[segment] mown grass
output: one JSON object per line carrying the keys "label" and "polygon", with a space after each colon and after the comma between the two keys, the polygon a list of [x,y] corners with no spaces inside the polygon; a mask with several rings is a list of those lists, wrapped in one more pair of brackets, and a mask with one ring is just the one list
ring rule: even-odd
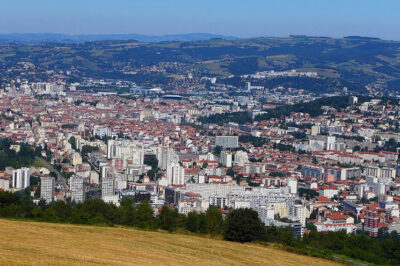
{"label": "mown grass", "polygon": [[93,264],[116,265],[232,265],[335,265],[332,261],[292,253],[270,246],[264,246],[256,244],[243,244],[177,233],[155,232],[118,227],[81,226],[75,225],[6,220],[0,218],[0,264],[7,265],[13,264],[38,265],[82,265]]}

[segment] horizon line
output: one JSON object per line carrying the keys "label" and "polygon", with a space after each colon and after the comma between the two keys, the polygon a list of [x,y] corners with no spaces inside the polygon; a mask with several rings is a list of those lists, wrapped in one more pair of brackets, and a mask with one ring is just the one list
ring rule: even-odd
{"label": "horizon line", "polygon": [[400,41],[395,39],[386,39],[379,37],[373,36],[355,35],[357,34],[351,35],[341,36],[319,35],[295,34],[290,34],[286,36],[268,35],[239,36],[230,34],[219,33],[201,32],[172,33],[158,34],[131,33],[74,33],[52,32],[0,32],[0,35],[47,35],[61,35],[74,37],[81,36],[99,36],[103,35],[106,36],[141,35],[147,37],[164,37],[168,36],[191,35],[195,34],[214,35],[218,35],[224,37],[234,38],[239,39],[245,39],[268,38],[284,38],[299,37],[322,38],[340,39],[352,37],[356,38],[377,39],[385,41]]}

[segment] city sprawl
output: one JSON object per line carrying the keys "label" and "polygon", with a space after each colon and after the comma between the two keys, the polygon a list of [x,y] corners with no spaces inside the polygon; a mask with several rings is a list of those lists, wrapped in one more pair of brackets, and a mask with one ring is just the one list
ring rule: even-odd
{"label": "city sprawl", "polygon": [[[225,92],[206,94],[199,90],[186,96],[166,94],[162,88],[132,88],[130,93],[91,92],[76,89],[80,84],[70,84],[59,82],[33,82],[15,80],[0,91],[0,119],[1,155],[0,188],[4,191],[28,191],[36,204],[49,204],[55,201],[79,203],[91,198],[99,198],[118,207],[122,199],[131,198],[137,204],[148,201],[156,215],[166,205],[182,214],[206,212],[210,206],[216,206],[224,212],[234,209],[251,208],[257,212],[262,222],[268,226],[291,227],[295,236],[300,237],[311,230],[325,232],[343,230],[349,234],[360,230],[373,237],[383,232],[399,231],[400,175],[399,159],[400,133],[398,117],[400,109],[397,98],[353,96],[345,89],[334,95],[299,94],[286,88],[269,89],[248,83],[241,94],[231,96]],[[225,87],[214,78],[209,80],[216,87]],[[275,73],[260,73],[260,79]],[[283,72],[277,75],[295,74]],[[30,159],[25,158],[26,153],[31,155]]]}

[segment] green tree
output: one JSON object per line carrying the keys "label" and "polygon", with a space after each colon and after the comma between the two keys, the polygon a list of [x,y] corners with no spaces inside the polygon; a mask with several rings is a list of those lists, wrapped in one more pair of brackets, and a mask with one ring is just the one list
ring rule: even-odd
{"label": "green tree", "polygon": [[245,242],[251,242],[251,241],[263,239],[265,231],[262,223],[258,216],[258,213],[255,211],[247,208],[245,209],[237,209],[230,212],[226,219],[225,229],[223,235],[225,239],[230,241]]}
{"label": "green tree", "polygon": [[200,234],[206,234],[207,232],[207,218],[205,213],[200,213],[199,216],[199,223],[198,230]]}
{"label": "green tree", "polygon": [[72,149],[76,150],[77,149],[76,144],[76,139],[73,135],[72,137],[70,137],[69,141],[71,145]]}
{"label": "green tree", "polygon": [[222,146],[215,146],[214,151],[213,149],[213,154],[219,156],[222,150]]}
{"label": "green tree", "polygon": [[132,198],[126,198],[122,200],[121,200],[120,204],[121,214],[121,223],[124,224],[131,226],[134,226],[137,222],[137,210],[134,206],[133,204],[134,202]]}
{"label": "green tree", "polygon": [[156,225],[154,223],[155,221],[154,216],[154,212],[151,206],[147,201],[144,201],[137,205],[136,208],[137,217],[135,226],[137,226],[143,228],[152,228]]}
{"label": "green tree", "polygon": [[164,230],[170,231],[170,232],[175,230],[177,225],[177,221],[178,215],[177,209],[172,210],[167,207],[168,206],[164,205],[161,210],[157,218],[159,228],[163,229]]}
{"label": "green tree", "polygon": [[99,149],[100,148],[96,146],[84,145],[82,148],[81,154],[83,155],[81,156],[84,156],[94,151],[98,151]]}
{"label": "green tree", "polygon": [[216,207],[210,206],[206,212],[207,224],[207,232],[212,235],[216,235],[221,233],[222,231],[223,220],[222,216],[222,212]]}
{"label": "green tree", "polygon": [[312,231],[315,230],[316,232],[317,228],[313,223],[307,223],[306,226],[307,229]]}
{"label": "green tree", "polygon": [[231,167],[229,168],[228,169],[226,173],[228,175],[232,177],[234,177],[234,173],[235,175],[233,168]]}
{"label": "green tree", "polygon": [[268,175],[270,176],[275,177],[283,177],[284,175],[284,173],[283,172],[279,172],[275,171],[276,172],[272,172]]}
{"label": "green tree", "polygon": [[199,217],[198,213],[194,212],[189,212],[188,215],[186,222],[186,230],[187,230],[191,232],[195,233],[199,231]]}
{"label": "green tree", "polygon": [[144,164],[148,165],[152,167],[152,169],[157,169],[158,167],[158,161],[157,157],[153,155],[148,155],[150,156],[146,156],[145,155]]}

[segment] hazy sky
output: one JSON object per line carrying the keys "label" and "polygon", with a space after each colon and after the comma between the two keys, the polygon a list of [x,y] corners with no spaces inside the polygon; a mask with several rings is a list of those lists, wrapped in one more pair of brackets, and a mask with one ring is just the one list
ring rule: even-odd
{"label": "hazy sky", "polygon": [[400,40],[400,0],[0,0],[0,33],[33,33],[46,32],[76,34],[117,33],[137,33],[153,35],[202,32],[230,35],[241,37],[266,36],[286,36],[292,34],[301,34],[338,37],[352,35],[370,36]]}

